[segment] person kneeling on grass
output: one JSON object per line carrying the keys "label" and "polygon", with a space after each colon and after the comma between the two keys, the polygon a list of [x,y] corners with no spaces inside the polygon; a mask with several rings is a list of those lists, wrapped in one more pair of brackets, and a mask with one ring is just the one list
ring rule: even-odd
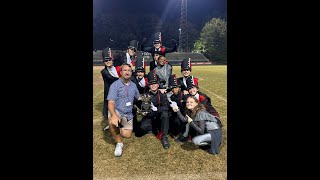
{"label": "person kneeling on grass", "polygon": [[146,134],[151,132],[160,140],[162,145],[164,149],[168,149],[170,146],[170,144],[167,138],[167,134],[169,129],[169,121],[168,112],[170,105],[167,97],[166,94],[160,93],[162,92],[158,89],[159,87],[159,78],[156,73],[154,69],[153,71],[150,71],[148,75],[149,91],[149,92],[145,94],[149,97],[150,97],[151,109],[152,111],[143,117],[138,126],[141,130],[138,135],[136,131],[136,136],[140,137]]}
{"label": "person kneeling on grass", "polygon": [[204,104],[200,104],[198,99],[194,96],[190,96],[187,98],[186,107],[187,108],[186,113],[187,115],[184,117],[178,110],[178,115],[182,121],[187,122],[196,132],[196,136],[192,137],[192,142],[196,145],[201,146],[205,146],[210,145],[209,153],[212,154],[219,154],[219,148],[221,144],[222,138],[222,132],[221,127],[218,123],[219,119],[206,111],[203,105]]}
{"label": "person kneeling on grass", "polygon": [[114,139],[117,143],[114,153],[115,156],[121,156],[123,149],[123,143],[121,137],[130,138],[132,134],[133,124],[133,116],[132,111],[134,98],[140,100],[140,94],[138,90],[136,85],[130,80],[132,75],[132,67],[128,64],[123,64],[120,68],[121,77],[118,80],[111,84],[109,92],[107,99],[108,100],[109,120],[110,131]]}

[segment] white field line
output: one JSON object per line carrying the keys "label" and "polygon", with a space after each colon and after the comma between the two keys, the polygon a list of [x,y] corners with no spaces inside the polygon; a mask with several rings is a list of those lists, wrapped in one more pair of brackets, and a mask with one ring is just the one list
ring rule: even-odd
{"label": "white field line", "polygon": [[227,102],[227,99],[224,98],[214,93],[213,93],[207,89],[200,86],[200,89],[202,89],[211,94],[224,101]]}

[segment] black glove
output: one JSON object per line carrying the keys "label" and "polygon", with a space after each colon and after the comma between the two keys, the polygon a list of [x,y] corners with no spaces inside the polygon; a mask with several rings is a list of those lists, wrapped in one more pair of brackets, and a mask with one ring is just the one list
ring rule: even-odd
{"label": "black glove", "polygon": [[142,42],[141,43],[141,44],[145,44],[147,40],[147,38],[143,38]]}
{"label": "black glove", "polygon": [[177,44],[177,41],[175,39],[171,39],[172,44]]}

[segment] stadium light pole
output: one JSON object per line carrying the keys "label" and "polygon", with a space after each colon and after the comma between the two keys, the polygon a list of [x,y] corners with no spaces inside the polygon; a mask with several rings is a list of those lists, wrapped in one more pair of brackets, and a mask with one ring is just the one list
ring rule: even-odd
{"label": "stadium light pole", "polygon": [[180,26],[179,31],[180,29],[179,40],[179,47],[181,52],[187,52],[189,51],[188,42],[188,36],[187,19],[187,0],[181,0],[181,11]]}

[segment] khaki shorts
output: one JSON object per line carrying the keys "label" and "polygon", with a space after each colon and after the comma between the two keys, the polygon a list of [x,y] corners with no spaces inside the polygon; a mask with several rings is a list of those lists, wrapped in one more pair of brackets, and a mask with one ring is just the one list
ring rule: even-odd
{"label": "khaki shorts", "polygon": [[[126,116],[121,116],[119,112],[116,110],[115,111],[116,113],[120,119],[120,123],[123,125],[123,129],[125,129],[132,130],[133,128],[133,122],[132,118],[130,121],[128,121]],[[111,114],[108,110],[108,117],[111,117]]]}

